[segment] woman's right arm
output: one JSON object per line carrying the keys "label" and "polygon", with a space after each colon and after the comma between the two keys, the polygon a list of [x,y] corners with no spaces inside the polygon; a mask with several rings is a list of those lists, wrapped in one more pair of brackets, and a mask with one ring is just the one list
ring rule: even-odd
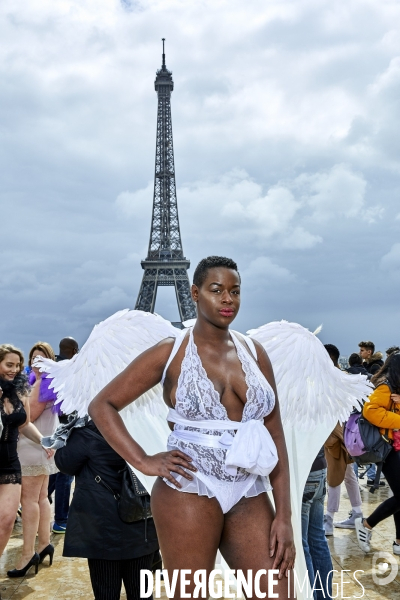
{"label": "woman's right arm", "polygon": [[192,459],[187,455],[178,450],[160,453],[153,456],[148,456],[140,445],[135,442],[127,430],[118,412],[124,408],[161,381],[162,374],[171,352],[173,343],[169,340],[164,340],[146,351],[139,356],[120,374],[105,387],[91,402],[88,409],[89,414],[108,443],[120,456],[144,474],[164,477],[176,486],[181,487],[171,475],[171,471],[181,475],[188,479],[193,478],[185,469],[193,471],[197,470],[190,464]]}

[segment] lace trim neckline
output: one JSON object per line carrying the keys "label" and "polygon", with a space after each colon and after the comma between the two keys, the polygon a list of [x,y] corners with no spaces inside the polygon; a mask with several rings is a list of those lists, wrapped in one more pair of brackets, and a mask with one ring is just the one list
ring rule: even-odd
{"label": "lace trim neckline", "polygon": [[[221,407],[224,413],[224,420],[230,420],[226,408],[221,401],[221,395],[216,389],[214,384],[209,377],[204,367],[195,342],[193,332],[193,328],[190,328],[189,341],[187,349],[192,346],[191,350],[193,351],[199,362],[202,377],[206,380],[212,392],[213,396]],[[240,343],[232,332],[230,332],[230,337],[234,344],[238,358],[241,364],[242,370],[244,374],[247,387],[246,394],[246,402],[244,405],[241,421],[242,423],[245,410],[244,411],[246,405],[249,400],[250,388],[251,386],[249,380],[249,366],[244,359],[243,354],[241,357],[241,352],[246,352],[244,348],[240,348]]]}
{"label": "lace trim neckline", "polygon": [[18,398],[18,402],[14,403],[9,400],[9,402],[13,408],[13,409],[10,413],[6,412],[4,405],[4,400],[2,397],[0,400],[0,413],[6,415],[6,416],[10,416],[15,413],[19,413],[24,406],[23,402]]}

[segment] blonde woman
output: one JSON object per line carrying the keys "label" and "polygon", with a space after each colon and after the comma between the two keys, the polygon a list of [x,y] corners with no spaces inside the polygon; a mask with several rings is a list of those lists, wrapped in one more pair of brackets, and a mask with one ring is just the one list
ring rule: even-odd
{"label": "blonde woman", "polygon": [[[7,573],[12,578],[29,560],[35,552],[36,533],[38,537],[37,551],[40,558],[40,564],[48,555],[50,566],[53,560],[54,548],[50,541],[50,531],[51,511],[48,496],[49,475],[58,472],[53,458],[48,459],[40,447],[34,444],[31,440],[21,437],[18,443],[18,452],[22,474],[22,490],[21,495],[23,534],[23,545],[22,554],[15,569]],[[32,385],[29,400],[31,421],[44,436],[52,435],[59,423],[58,416],[58,407],[54,405],[55,395],[49,388],[50,380],[32,364],[37,356],[55,360],[53,348],[47,342],[37,342],[31,349],[29,353],[29,366],[33,369],[28,382]]]}
{"label": "blonde woman", "polygon": [[[17,444],[20,431],[38,446],[41,442],[42,435],[30,421],[30,408],[28,399],[29,385],[23,370],[24,366],[24,358],[22,352],[11,344],[2,344],[0,348],[0,419],[1,423],[0,444],[0,505],[1,509],[0,530],[0,554],[1,556],[11,535],[21,495],[21,468],[17,451]],[[28,560],[21,571],[25,574],[31,566],[35,565],[36,573],[40,558],[35,552]],[[48,456],[52,456],[53,452],[46,451]]]}

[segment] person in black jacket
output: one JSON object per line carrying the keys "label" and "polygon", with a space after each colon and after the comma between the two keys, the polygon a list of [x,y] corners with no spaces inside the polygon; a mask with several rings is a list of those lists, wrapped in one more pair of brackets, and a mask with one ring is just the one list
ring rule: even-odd
{"label": "person in black jacket", "polygon": [[66,445],[55,452],[55,462],[60,471],[75,476],[75,489],[70,508],[65,537],[63,556],[87,558],[95,600],[119,600],[123,581],[128,600],[139,600],[140,579],[140,569],[152,569],[154,553],[158,550],[158,541],[153,519],[149,518],[146,525],[144,520],[127,524],[119,518],[117,501],[112,493],[104,486],[94,480],[98,475],[115,493],[120,493],[122,485],[122,472],[126,466],[125,461],[108,445],[91,420],[83,427],[73,429]]}
{"label": "person in black jacket", "polygon": [[369,379],[371,375],[367,369],[363,366],[363,362],[361,357],[358,353],[354,353],[349,356],[348,363],[349,361],[349,366],[346,371],[351,374],[359,374],[366,375]]}
{"label": "person in black jacket", "polygon": [[382,360],[383,356],[381,352],[375,352],[375,346],[373,342],[369,341],[363,341],[358,344],[360,349],[359,353],[361,358],[363,359],[363,365],[370,374],[373,375],[377,373],[384,364]]}

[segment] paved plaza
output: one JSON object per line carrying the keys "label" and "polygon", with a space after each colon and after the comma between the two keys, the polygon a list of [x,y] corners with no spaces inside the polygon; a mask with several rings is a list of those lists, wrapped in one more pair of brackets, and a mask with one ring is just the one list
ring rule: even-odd
{"label": "paved plaza", "polygon": [[[52,542],[56,548],[53,566],[48,568],[48,557],[45,561],[45,565],[40,565],[38,575],[33,575],[34,569],[23,579],[10,580],[4,575],[7,570],[14,567],[22,542],[22,531],[21,524],[17,523],[12,537],[5,553],[0,562],[0,588],[2,600],[19,600],[27,598],[31,600],[73,600],[80,598],[89,600],[93,599],[87,566],[87,561],[83,559],[62,557],[63,536],[52,534]],[[328,538],[334,566],[339,572],[333,582],[339,584],[339,594],[336,598],[363,598],[367,600],[385,599],[392,600],[400,600],[400,573],[392,583],[382,586],[374,583],[372,577],[373,552],[385,551],[392,555],[392,544],[394,537],[394,524],[391,518],[375,528],[372,540],[372,554],[365,555],[358,547],[354,531],[335,529],[335,536]],[[383,488],[372,495],[365,486],[361,485],[364,515],[368,515],[376,505],[388,497],[388,488]],[[349,509],[349,502],[343,485],[341,507],[337,520],[346,519]],[[362,588],[351,578],[355,570],[365,570],[356,575],[366,590],[362,597]],[[349,570],[343,577],[343,582],[352,581],[341,586],[340,570]],[[120,598],[126,598],[123,591]],[[399,564],[399,557],[394,558]]]}

